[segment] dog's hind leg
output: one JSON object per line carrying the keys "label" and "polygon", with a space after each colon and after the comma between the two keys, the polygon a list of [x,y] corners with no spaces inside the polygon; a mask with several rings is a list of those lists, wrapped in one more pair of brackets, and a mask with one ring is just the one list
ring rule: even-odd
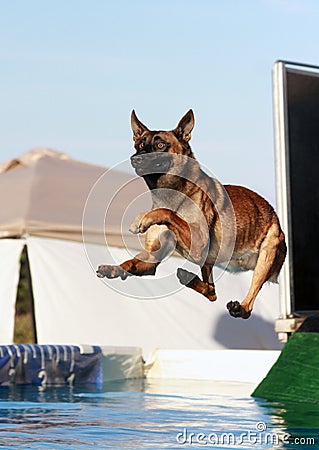
{"label": "dog's hind leg", "polygon": [[203,281],[196,275],[184,269],[180,268],[177,271],[177,276],[181,284],[193,289],[203,295],[211,301],[217,301],[217,296],[215,290],[215,286],[213,281],[212,272],[212,265],[204,265],[201,269]]}
{"label": "dog's hind leg", "polygon": [[286,253],[286,248],[284,234],[281,230],[278,223],[273,223],[269,229],[260,247],[258,257],[254,271],[250,288],[247,295],[241,304],[237,301],[232,301],[227,304],[227,308],[233,317],[240,317],[244,319],[249,318],[253,309],[254,303],[257,296],[264,283],[267,281],[275,281],[284,261]]}
{"label": "dog's hind leg", "polygon": [[133,258],[119,265],[99,265],[97,272],[97,276],[101,278],[116,278],[120,277],[123,281],[129,276],[136,275],[134,276],[155,275],[157,267],[164,258],[174,250],[175,246],[175,240],[170,231],[164,226],[159,226],[155,225],[148,230],[145,239],[145,250],[138,254]]}

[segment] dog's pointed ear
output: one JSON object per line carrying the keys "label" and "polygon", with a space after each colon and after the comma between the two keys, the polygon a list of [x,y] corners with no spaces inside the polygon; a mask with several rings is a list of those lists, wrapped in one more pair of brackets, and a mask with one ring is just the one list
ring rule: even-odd
{"label": "dog's pointed ear", "polygon": [[136,141],[141,135],[144,131],[149,131],[149,129],[138,119],[134,110],[133,110],[131,114],[131,126],[133,133],[133,140]]}
{"label": "dog's pointed ear", "polygon": [[191,133],[193,129],[195,122],[194,115],[192,109],[190,109],[182,118],[179,122],[177,126],[173,131],[178,138],[182,139],[186,142],[188,142],[191,138]]}

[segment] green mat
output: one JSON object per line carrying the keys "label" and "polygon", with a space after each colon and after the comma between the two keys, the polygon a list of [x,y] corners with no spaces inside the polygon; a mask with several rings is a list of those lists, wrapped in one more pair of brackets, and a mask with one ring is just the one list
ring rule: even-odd
{"label": "green mat", "polygon": [[258,397],[273,401],[286,401],[319,403],[319,332],[300,332],[293,335],[284,347],[278,359],[262,382],[260,383],[252,394],[253,397]]}

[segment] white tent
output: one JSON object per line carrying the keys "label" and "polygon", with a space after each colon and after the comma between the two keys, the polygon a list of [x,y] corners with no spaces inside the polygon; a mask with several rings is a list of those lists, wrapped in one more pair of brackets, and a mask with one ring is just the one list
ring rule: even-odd
{"label": "white tent", "polygon": [[179,284],[175,275],[177,268],[185,264],[185,260],[172,256],[161,264],[155,277],[131,277],[125,281],[98,279],[95,272],[97,266],[102,263],[122,262],[132,256],[141,245],[139,239],[128,233],[128,225],[135,214],[149,207],[149,199],[144,182],[131,174],[75,161],[64,154],[46,149],[36,149],[0,166],[0,288],[2,308],[0,319],[0,344],[11,344],[13,337],[14,309],[19,271],[19,259],[23,246],[27,246],[31,273],[38,344],[81,344],[142,347],[145,357],[154,348],[201,349],[242,348],[247,349],[277,349],[281,347],[274,330],[274,321],[279,315],[278,285],[264,286],[257,300],[253,316],[247,320],[230,318],[225,305],[230,299],[243,299],[248,289],[251,273],[235,276],[215,270],[218,299],[214,304],[195,292]]}

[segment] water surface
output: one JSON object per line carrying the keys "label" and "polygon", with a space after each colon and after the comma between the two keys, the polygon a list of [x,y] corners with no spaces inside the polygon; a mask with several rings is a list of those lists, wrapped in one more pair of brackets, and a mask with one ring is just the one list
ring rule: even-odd
{"label": "water surface", "polygon": [[271,403],[249,397],[255,386],[246,383],[214,382],[183,380],[132,380],[133,381],[106,383],[101,390],[91,387],[65,388],[41,388],[29,386],[11,387],[0,387],[0,447],[14,449],[28,448],[33,449],[136,449],[149,448],[158,449],[207,448],[234,449],[257,448],[314,449],[319,447],[319,405]]}

